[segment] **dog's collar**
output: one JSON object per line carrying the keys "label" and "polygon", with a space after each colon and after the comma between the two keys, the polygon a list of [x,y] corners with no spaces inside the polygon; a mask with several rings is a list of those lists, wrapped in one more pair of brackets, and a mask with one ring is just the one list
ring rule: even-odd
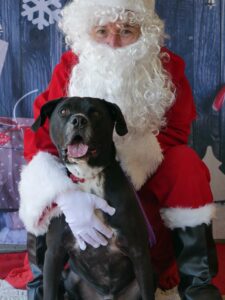
{"label": "dog's collar", "polygon": [[108,165],[106,166],[100,170],[98,171],[100,172],[98,172],[91,177],[86,178],[80,177],[77,176],[71,173],[69,173],[69,176],[72,181],[77,184],[80,183],[85,183],[87,181],[91,180],[95,178],[104,170],[108,167]]}
{"label": "dog's collar", "polygon": [[[70,175],[70,179],[75,183],[83,183],[88,179],[82,178],[80,178],[71,173]],[[96,176],[92,177],[91,179],[95,177]]]}

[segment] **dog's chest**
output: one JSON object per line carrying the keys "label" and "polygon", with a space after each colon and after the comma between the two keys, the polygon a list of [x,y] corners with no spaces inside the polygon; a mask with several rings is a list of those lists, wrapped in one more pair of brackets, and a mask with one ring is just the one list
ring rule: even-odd
{"label": "dog's chest", "polygon": [[[77,185],[78,189],[84,192],[90,193],[95,195],[103,199],[105,199],[105,189],[104,191],[105,181],[104,171],[105,170],[101,171],[95,168],[93,171],[93,169],[86,166],[86,168],[83,167],[79,169],[77,166],[69,165],[71,166],[67,166],[68,169],[77,179],[75,183],[73,183]],[[117,245],[117,239],[118,235],[117,230],[111,227],[114,233],[112,238],[108,241],[108,251],[113,252],[120,252],[120,251]],[[98,217],[106,226],[110,227],[109,224],[107,224],[102,211],[98,209],[96,209],[95,213]],[[75,244],[75,248],[79,248],[78,244],[76,242]]]}
{"label": "dog's chest", "polygon": [[89,193],[94,194],[99,197],[104,198],[104,173],[103,171],[102,173],[100,168],[93,168],[89,167],[86,165],[79,166],[73,165],[68,165],[67,167],[69,171],[70,171],[72,175],[71,178],[77,186],[79,190]]}
{"label": "dog's chest", "polygon": [[104,180],[103,176],[97,176],[95,177],[90,179],[90,176],[89,179],[83,179],[80,181],[75,183],[79,189],[80,190],[84,192],[90,193],[102,198],[104,198]]}

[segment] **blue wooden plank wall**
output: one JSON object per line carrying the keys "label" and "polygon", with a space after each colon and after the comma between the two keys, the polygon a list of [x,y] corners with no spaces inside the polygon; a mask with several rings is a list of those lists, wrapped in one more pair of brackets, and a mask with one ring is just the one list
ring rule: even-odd
{"label": "blue wooden plank wall", "polygon": [[[225,104],[217,113],[211,109],[215,97],[220,88],[225,84],[225,0],[215,0],[215,6],[211,8],[207,5],[207,0],[157,0],[157,12],[166,21],[166,31],[170,37],[167,41],[167,46],[183,57],[187,65],[186,73],[192,86],[198,111],[198,120],[194,123],[192,136],[190,143],[197,151],[200,157],[204,156],[208,145],[212,145],[215,155],[223,164],[225,174]],[[13,108],[17,101],[26,94],[35,90],[39,90],[24,98],[16,109],[17,116],[32,117],[32,103],[37,94],[45,89],[50,78],[52,70],[57,62],[64,48],[63,39],[55,24],[40,30],[25,17],[21,16],[23,0],[0,0],[0,40],[10,43],[0,78],[0,116],[12,116]],[[67,0],[59,0],[63,6]]]}
{"label": "blue wooden plank wall", "polygon": [[[50,78],[52,70],[59,59],[63,50],[63,39],[55,23],[41,31],[25,17],[21,16],[23,0],[0,0],[0,24],[2,28],[2,33],[0,33],[0,40],[7,41],[9,44],[8,52],[0,80],[0,116],[12,116],[13,108],[17,101],[26,94],[35,90],[39,91],[27,97],[18,105],[17,116],[26,117],[32,116],[32,103],[36,95],[45,89]],[[62,5],[67,1],[60,0]]]}

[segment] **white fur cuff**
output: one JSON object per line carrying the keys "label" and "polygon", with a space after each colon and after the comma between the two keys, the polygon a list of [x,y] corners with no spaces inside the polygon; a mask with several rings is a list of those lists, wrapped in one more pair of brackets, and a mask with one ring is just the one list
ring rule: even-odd
{"label": "white fur cuff", "polygon": [[160,213],[163,220],[166,226],[171,229],[180,228],[190,227],[194,227],[200,225],[204,223],[206,224],[210,224],[210,223],[215,216],[216,210],[215,205],[213,204],[207,204],[207,205],[197,208],[164,208],[160,210]]}
{"label": "white fur cuff", "polygon": [[[75,185],[67,175],[65,166],[61,163],[57,157],[45,152],[39,152],[27,166],[23,167],[21,174],[21,179],[19,183],[20,202],[19,215],[24,224],[26,229],[37,236],[46,233],[51,219],[55,216],[59,216],[61,212],[57,206],[52,209],[51,207],[52,203],[58,194],[64,191],[72,189],[77,189]],[[49,208],[49,213],[43,219],[43,215],[47,208]]]}

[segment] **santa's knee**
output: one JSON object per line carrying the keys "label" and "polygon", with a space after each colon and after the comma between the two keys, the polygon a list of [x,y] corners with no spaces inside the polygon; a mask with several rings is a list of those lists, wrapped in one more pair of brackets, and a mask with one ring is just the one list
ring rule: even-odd
{"label": "santa's knee", "polygon": [[211,221],[215,213],[214,205],[212,203],[213,199],[210,187],[210,177],[208,169],[198,156],[193,149],[185,145],[179,145],[181,146],[172,147],[165,153],[164,160],[153,180],[155,194],[156,194],[161,206],[160,213],[165,225],[170,228],[194,226],[204,223],[209,224]]}
{"label": "santa's knee", "polygon": [[188,183],[187,180],[197,181],[202,178],[208,183],[210,180],[210,175],[208,169],[193,149],[186,145],[181,145],[172,147],[164,153],[164,160],[161,166],[162,171],[168,173],[168,178],[172,182],[181,179]]}

